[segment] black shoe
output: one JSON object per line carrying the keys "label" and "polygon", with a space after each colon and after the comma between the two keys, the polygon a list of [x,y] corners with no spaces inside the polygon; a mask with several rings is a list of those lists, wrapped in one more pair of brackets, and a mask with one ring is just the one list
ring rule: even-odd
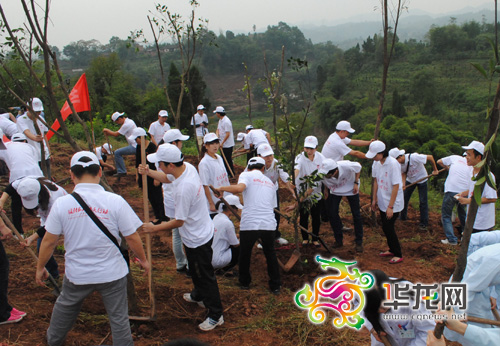
{"label": "black shoe", "polygon": [[355,250],[357,253],[363,253],[363,246],[361,245],[356,245]]}
{"label": "black shoe", "polygon": [[343,247],[343,243],[335,242],[332,246],[332,248],[336,249],[341,248]]}
{"label": "black shoe", "polygon": [[250,288],[250,286],[248,285],[244,285],[240,283],[239,284],[240,289],[245,290],[249,290]]}
{"label": "black shoe", "polygon": [[191,275],[189,269],[188,270],[187,266],[185,266],[179,269],[176,269],[178,274],[184,274],[187,276],[185,277],[191,278]]}
{"label": "black shoe", "polygon": [[353,229],[349,227],[343,226],[342,231],[343,232],[345,233],[349,233],[353,231]]}
{"label": "black shoe", "polygon": [[122,178],[120,177],[125,177],[126,175],[126,173],[117,173],[113,175],[113,177]]}
{"label": "black shoe", "polygon": [[276,289],[271,290],[271,293],[274,295],[280,295],[280,288],[276,288]]}

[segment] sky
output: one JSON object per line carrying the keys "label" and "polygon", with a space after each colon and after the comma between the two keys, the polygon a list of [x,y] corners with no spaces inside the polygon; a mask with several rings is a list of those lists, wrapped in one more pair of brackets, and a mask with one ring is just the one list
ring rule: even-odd
{"label": "sky", "polygon": [[[373,15],[375,20],[379,16],[380,0],[221,0],[197,0],[200,4],[196,11],[197,16],[209,20],[208,28],[217,34],[230,30],[236,33],[250,33],[254,24],[258,31],[264,31],[268,25],[275,25],[282,21],[294,26],[311,25],[334,25],[354,21],[352,17]],[[113,35],[125,40],[132,30],[143,29],[150,40],[150,30],[146,15],[155,9],[157,1],[143,0],[51,0],[49,34],[49,43],[62,49],[64,45],[81,40],[97,39],[105,45]],[[407,0],[409,15],[424,12],[437,15],[461,10],[467,7],[476,7],[487,3],[481,0]],[[1,5],[11,26],[13,27],[22,25],[23,11],[19,0],[2,0]],[[190,13],[189,0],[162,1],[173,13],[178,13],[187,18]],[[34,0],[42,6],[46,1]],[[493,2],[489,2],[493,11]]]}

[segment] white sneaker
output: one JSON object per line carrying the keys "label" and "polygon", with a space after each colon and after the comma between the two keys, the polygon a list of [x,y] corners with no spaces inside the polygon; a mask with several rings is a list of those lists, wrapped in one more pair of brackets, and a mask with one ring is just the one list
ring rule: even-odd
{"label": "white sneaker", "polygon": [[450,245],[454,246],[457,245],[457,242],[453,243],[451,242],[447,239],[445,239],[441,240],[442,245],[443,244]]}
{"label": "white sneaker", "polygon": [[289,244],[288,240],[285,239],[281,237],[277,239],[276,238],[276,242],[280,245],[287,245]]}
{"label": "white sneaker", "polygon": [[191,294],[192,293],[186,293],[183,295],[183,299],[188,302],[193,303],[197,303],[200,307],[205,308],[203,301],[196,301],[192,299]]}
{"label": "white sneaker", "polygon": [[258,245],[257,243],[257,248],[260,249],[262,249],[263,248],[261,243],[259,243]]}
{"label": "white sneaker", "polygon": [[205,321],[200,324],[199,323],[199,328],[203,331],[209,331],[220,325],[222,325],[224,322],[223,316],[221,316],[218,321],[211,319],[213,318],[207,317],[207,319]]}

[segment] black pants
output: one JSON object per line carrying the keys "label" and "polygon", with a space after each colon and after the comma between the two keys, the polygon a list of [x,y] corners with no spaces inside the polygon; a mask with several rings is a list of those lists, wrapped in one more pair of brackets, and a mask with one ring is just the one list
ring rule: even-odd
{"label": "black pants", "polygon": [[[311,215],[312,223],[312,234],[313,232],[312,240],[317,242],[321,223],[321,207],[319,203],[314,204],[308,212],[305,204],[309,202],[305,202],[300,210],[300,225],[306,229],[308,229],[308,225],[309,215]],[[305,232],[301,230],[303,240],[309,240],[309,235]]]}
{"label": "black pants", "polygon": [[185,246],[186,255],[194,287],[191,293],[191,298],[196,301],[203,301],[204,304],[209,311],[207,316],[217,321],[223,313],[219,290],[213,267],[211,263],[213,254],[212,249],[212,238],[210,241],[196,248],[190,248]]}
{"label": "black pants", "polygon": [[223,271],[227,271],[231,269],[237,264],[238,264],[240,251],[240,247],[238,246],[232,246],[230,247],[231,251],[231,260],[229,264],[223,268],[222,269]]}
{"label": "black pants", "polygon": [[153,211],[156,219],[160,220],[164,220],[166,219],[164,206],[162,185],[156,186],[155,187],[154,183],[148,181],[148,199],[152,206]]}
{"label": "black pants", "polygon": [[[343,196],[339,196],[331,194],[330,193],[326,202],[326,203],[330,224],[333,231],[336,242],[343,245],[343,234],[342,230],[343,226],[339,213],[339,206],[342,200]],[[346,196],[348,200],[353,218],[354,227],[355,231],[355,243],[358,245],[362,245],[363,235],[363,221],[361,216],[360,207],[360,203],[359,194],[350,196]]]}
{"label": "black pants", "polygon": [[22,201],[20,196],[14,188],[13,194],[9,197],[11,197],[11,206],[12,220],[14,225],[18,231],[19,233],[24,234],[23,228],[22,225],[22,212],[23,206]]}
{"label": "black pants", "polygon": [[279,289],[281,286],[279,267],[274,246],[275,232],[268,230],[245,230],[240,232],[240,245],[239,268],[239,283],[244,286],[249,286],[251,282],[250,266],[252,250],[255,243],[259,238],[261,240],[264,253],[266,258],[268,275],[269,277],[269,286],[271,290]]}
{"label": "black pants", "polygon": [[387,239],[387,243],[389,248],[389,251],[394,254],[395,257],[402,257],[402,253],[401,248],[394,226],[395,222],[399,215],[399,212],[393,214],[392,218],[388,220],[385,212],[380,211],[381,218],[382,222],[382,227],[385,235]]}
{"label": "black pants", "polygon": [[[275,218],[277,223],[275,235],[275,239],[277,239],[281,238],[281,232],[279,231],[280,219],[281,217],[279,213],[275,211],[274,214],[275,214]],[[279,190],[280,189],[276,190],[277,205],[276,209],[279,210],[281,210],[280,209]]]}
{"label": "black pants", "polygon": [[[230,177],[234,177],[234,175],[230,173],[233,172],[234,174],[234,170],[232,158],[233,147],[228,147],[230,148],[222,148],[222,149],[225,159],[225,161],[223,157],[224,164],[227,172]],[[227,160],[227,164],[226,162]]]}
{"label": "black pants", "polygon": [[9,261],[2,243],[0,240],[0,322],[7,321],[10,317],[12,306],[9,305],[7,296],[8,292],[9,268]]}

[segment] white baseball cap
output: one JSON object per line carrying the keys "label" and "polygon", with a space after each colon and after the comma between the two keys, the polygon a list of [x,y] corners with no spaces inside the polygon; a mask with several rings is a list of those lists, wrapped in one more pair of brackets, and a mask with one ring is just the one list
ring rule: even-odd
{"label": "white baseball cap", "polygon": [[182,153],[178,147],[168,143],[166,143],[159,146],[156,153],[151,154],[147,155],[147,161],[154,163],[160,162],[174,163],[181,162],[184,158]]}
{"label": "white baseball cap", "polygon": [[218,141],[220,140],[218,136],[214,133],[207,133],[204,137],[204,141],[205,145],[207,143],[213,142],[217,140]]}
{"label": "white baseball cap", "polygon": [[481,154],[482,155],[484,155],[484,149],[485,147],[483,143],[477,141],[473,141],[467,146],[462,146],[463,149],[467,150],[471,149],[475,150]]}
{"label": "white baseball cap", "polygon": [[237,207],[239,209],[243,209],[243,205],[240,202],[240,200],[238,196],[233,195],[224,196],[225,201],[229,204],[229,205]]}
{"label": "white baseball cap", "polygon": [[160,110],[158,114],[159,116],[164,117],[168,117],[169,115],[167,111],[165,110]]}
{"label": "white baseball cap", "polygon": [[318,145],[318,141],[316,137],[314,136],[308,136],[305,138],[304,147],[307,148],[311,148],[315,149]]}
{"label": "white baseball cap", "polygon": [[123,116],[125,113],[114,112],[111,117],[112,121],[115,122],[118,118]]}
{"label": "white baseball cap", "polygon": [[218,113],[225,114],[225,110],[224,107],[220,106],[217,106],[214,112],[212,113]]}
{"label": "white baseball cap", "polygon": [[16,133],[12,135],[11,140],[11,141],[16,142],[27,141],[27,140],[26,136],[22,133]]}
{"label": "white baseball cap", "polygon": [[185,141],[189,139],[190,137],[186,135],[183,135],[179,129],[171,129],[167,131],[166,131],[164,135],[163,134],[163,139],[165,143],[169,143],[180,140],[183,141]]}
{"label": "white baseball cap", "polygon": [[336,129],[337,130],[344,130],[349,132],[350,133],[354,133],[355,131],[356,130],[352,129],[350,122],[346,121],[341,121],[337,124]]}
{"label": "white baseball cap", "polygon": [[247,125],[245,129],[246,131],[250,130],[254,128],[253,125]]}
{"label": "white baseball cap", "polygon": [[261,157],[255,157],[251,158],[248,162],[248,166],[252,165],[259,164],[265,165],[265,162],[263,158]]}
{"label": "white baseball cap", "polygon": [[266,157],[272,155],[274,155],[274,152],[270,145],[266,144],[262,144],[258,146],[257,150],[257,154],[261,156],[262,157]]}
{"label": "white baseball cap", "polygon": [[[81,151],[74,154],[71,160],[70,167],[78,166],[87,167],[93,165],[99,165],[99,161],[96,155],[93,153],[89,151]],[[85,157],[90,159],[90,161],[86,162],[80,161],[80,160]]]}
{"label": "white baseball cap", "polygon": [[42,111],[44,110],[42,101],[38,98],[37,99],[36,97],[31,99],[31,106],[35,112]]}
{"label": "white baseball cap", "polygon": [[202,110],[207,109],[201,104],[197,106],[197,110]]}
{"label": "white baseball cap", "polygon": [[322,164],[319,170],[318,171],[319,173],[326,174],[330,171],[336,169],[338,166],[337,162],[332,159],[327,159],[323,160]]}
{"label": "white baseball cap", "polygon": [[386,145],[382,142],[378,140],[375,140],[377,141],[374,141],[369,145],[369,149],[367,153],[366,154],[366,158],[371,159],[375,157],[378,153],[382,152],[386,149]]}
{"label": "white baseball cap", "polygon": [[390,154],[388,155],[394,158],[397,158],[405,154],[405,150],[401,149],[401,150],[396,147],[390,150],[388,154]]}
{"label": "white baseball cap", "polygon": [[20,196],[22,200],[23,206],[28,209],[33,209],[37,207],[39,203],[38,197],[40,190],[41,186],[38,180],[31,178],[23,178],[19,184],[16,190]]}
{"label": "white baseball cap", "polygon": [[147,135],[145,130],[139,126],[132,131],[131,137],[130,135],[129,138],[134,140],[139,137]]}
{"label": "white baseball cap", "polygon": [[243,141],[246,135],[245,133],[239,132],[237,135],[237,141]]}
{"label": "white baseball cap", "polygon": [[102,148],[106,150],[109,154],[110,153],[112,149],[112,145],[107,143],[106,143],[102,145]]}

